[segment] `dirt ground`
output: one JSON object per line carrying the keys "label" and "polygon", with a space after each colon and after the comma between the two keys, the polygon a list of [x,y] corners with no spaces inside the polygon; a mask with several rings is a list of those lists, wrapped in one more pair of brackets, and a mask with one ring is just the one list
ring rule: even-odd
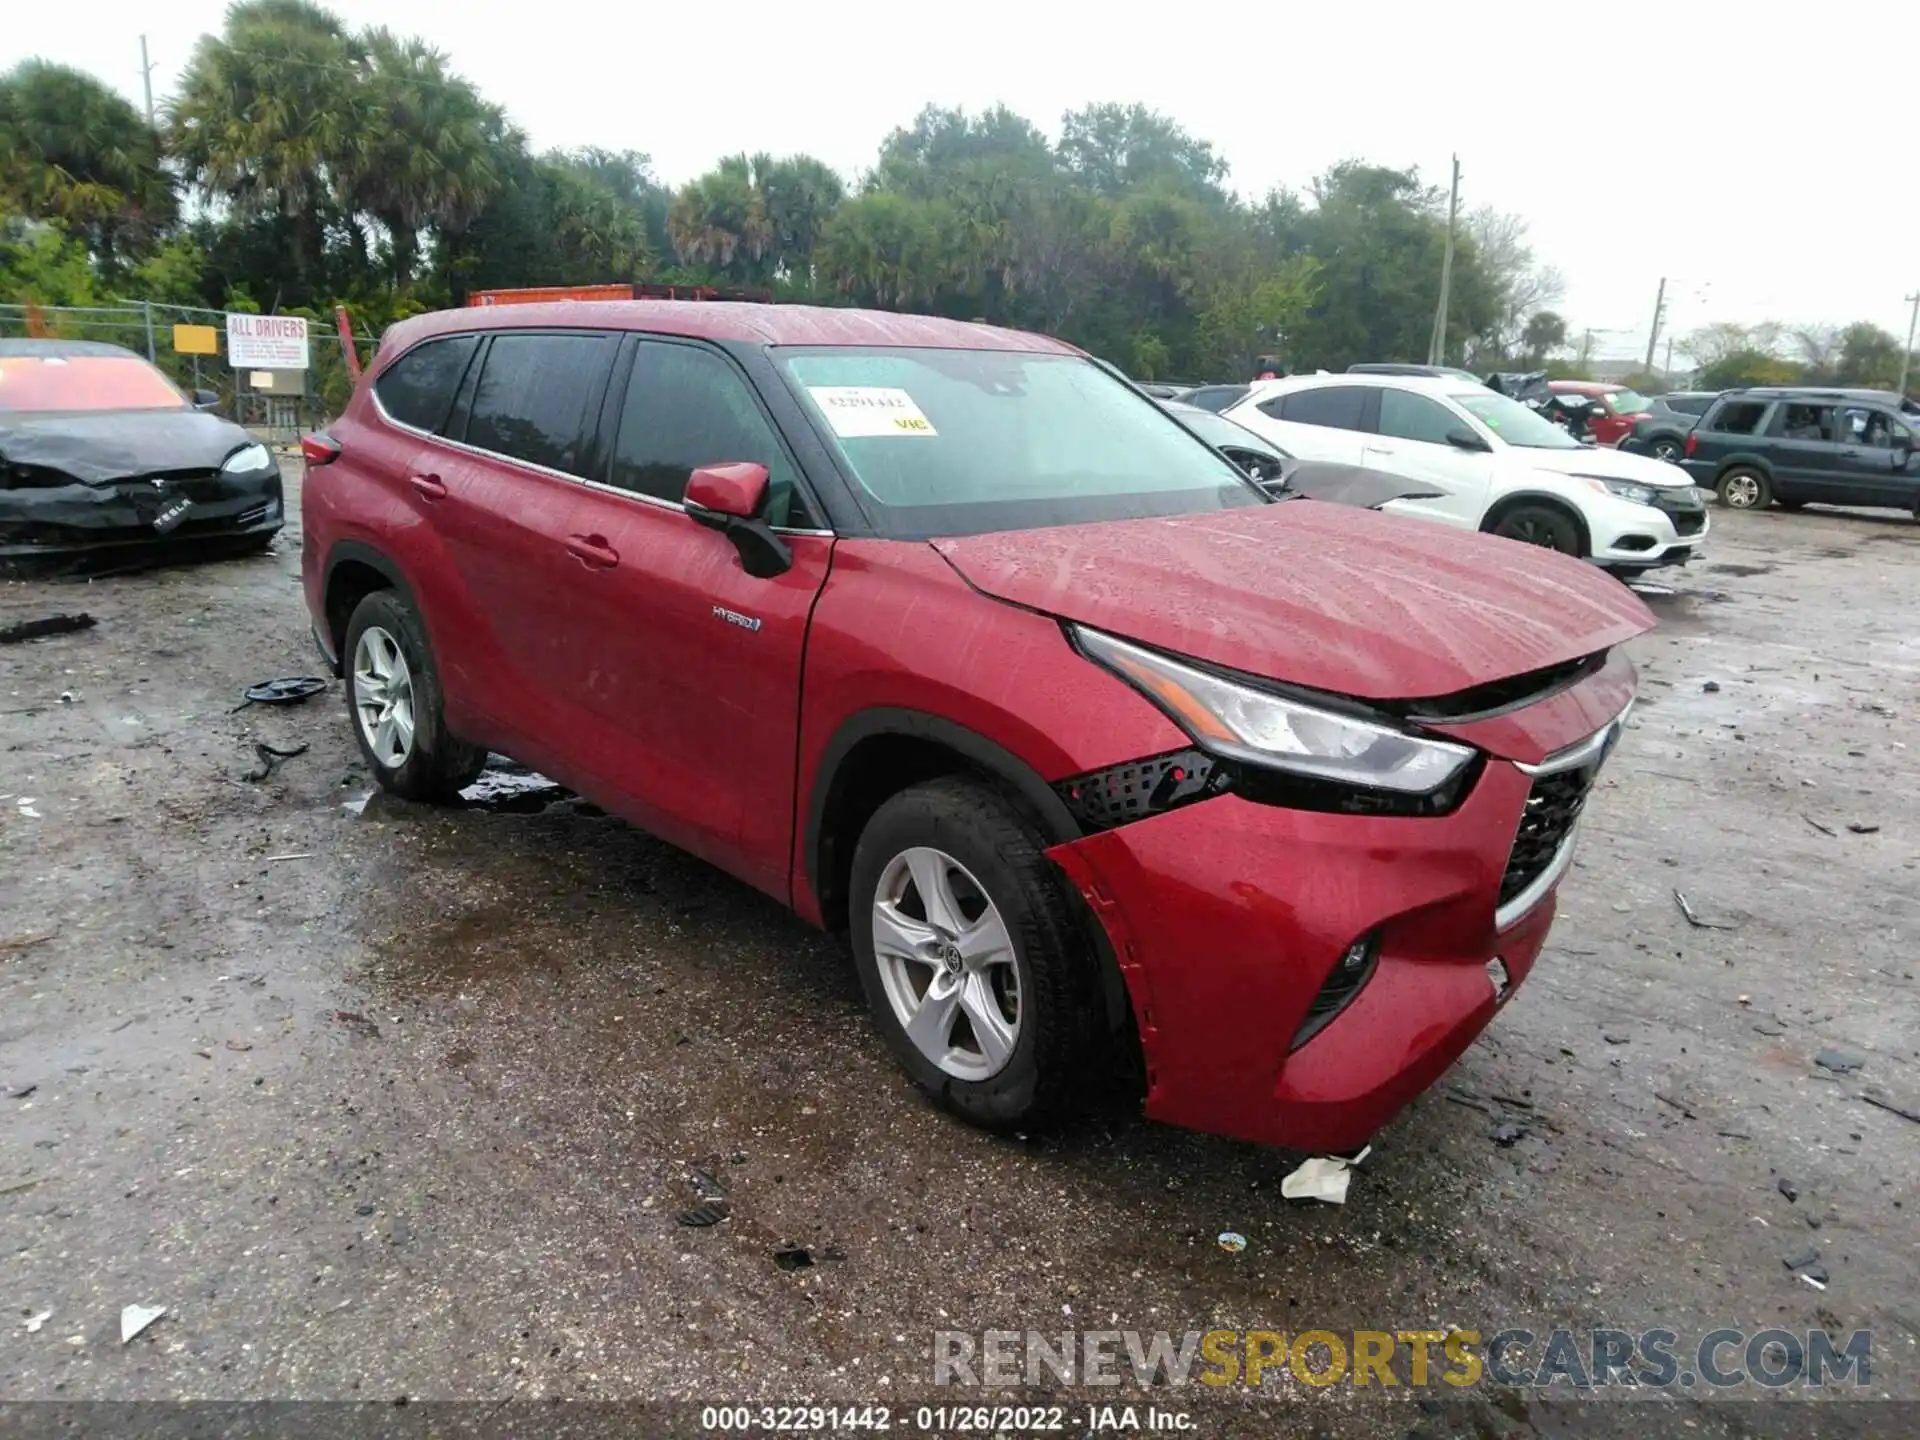
{"label": "dirt ground", "polygon": [[[992,1397],[931,1388],[934,1331],[1646,1327],[1872,1331],[1871,1396],[1920,1401],[1920,1122],[1858,1098],[1865,1092],[1920,1115],[1920,729],[1920,525],[1888,513],[1718,513],[1706,557],[1651,598],[1662,625],[1635,648],[1643,700],[1592,805],[1552,942],[1525,989],[1445,1080],[1380,1137],[1342,1208],[1287,1204],[1278,1183],[1300,1158],[1113,1117],[1029,1141],[985,1137],[928,1107],[882,1052],[843,949],[737,883],[578,802],[538,791],[455,811],[370,800],[338,691],[293,708],[235,708],[248,682],[315,671],[291,528],[271,556],[99,581],[0,585],[0,623],[84,608],[97,629],[0,649],[0,1400],[583,1398],[909,1405]],[[1277,1406],[1328,1435],[1568,1434],[1619,1403],[1565,1412],[1525,1392],[1393,1397],[1298,1385],[1155,1392],[1203,1435],[1274,1433]],[[1723,1402],[1686,1408],[1687,1434],[1802,1433],[1807,1407]],[[1820,1403],[1820,1433],[1875,1433],[1902,1410]],[[702,1196],[699,1170],[729,1191],[731,1217],[702,1230],[675,1223]],[[311,748],[253,783],[254,742]],[[118,1332],[126,1304],[169,1309],[129,1345]],[[1818,1290],[1782,1261],[1812,1246],[1829,1282]],[[1069,1433],[1086,1433],[1085,1391],[1068,1393]],[[816,1263],[786,1271],[773,1254],[800,1245]],[[1863,1063],[1841,1075],[1814,1063],[1827,1050]]]}

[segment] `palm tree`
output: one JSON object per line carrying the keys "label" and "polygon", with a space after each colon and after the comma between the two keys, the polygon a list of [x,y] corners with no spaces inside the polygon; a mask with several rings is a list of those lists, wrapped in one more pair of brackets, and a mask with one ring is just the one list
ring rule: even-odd
{"label": "palm tree", "polygon": [[109,276],[150,246],[157,234],[172,224],[178,212],[171,178],[160,168],[159,140],[127,101],[90,76],[71,68],[28,59],[0,78],[0,202],[32,218],[57,221],[84,244]]}
{"label": "palm tree", "polygon": [[341,210],[341,182],[368,127],[365,53],[337,16],[308,0],[246,0],[229,8],[222,36],[204,36],[195,50],[169,113],[172,148],[206,196],[230,204],[243,218],[273,212],[286,216],[295,234],[295,269],[310,291],[322,280],[326,220]]}
{"label": "palm tree", "polygon": [[706,266],[741,280],[764,279],[761,266],[773,239],[764,197],[756,184],[755,163],[771,164],[767,156],[750,158],[743,154],[724,158],[717,167],[684,186],[675,196],[668,210],[667,229],[677,256],[683,263]]}
{"label": "palm tree", "polygon": [[371,123],[356,136],[350,153],[341,160],[342,185],[349,208],[369,214],[388,234],[395,289],[403,299],[408,292],[417,266],[422,230],[456,232],[470,224],[502,182],[497,160],[507,128],[502,112],[483,101],[471,84],[448,73],[445,55],[418,39],[401,39],[383,27],[368,32],[362,39],[368,66],[362,102]]}

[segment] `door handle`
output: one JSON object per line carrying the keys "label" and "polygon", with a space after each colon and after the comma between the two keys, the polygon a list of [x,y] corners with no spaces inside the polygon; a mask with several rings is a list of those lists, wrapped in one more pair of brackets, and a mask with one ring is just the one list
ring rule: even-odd
{"label": "door handle", "polygon": [[1391,456],[1397,453],[1393,448],[1376,445],[1368,445],[1363,447],[1366,452],[1380,455]]}
{"label": "door handle", "polygon": [[617,567],[619,560],[618,552],[612,548],[603,535],[570,535],[566,542],[566,550],[589,569],[609,569]]}
{"label": "door handle", "polygon": [[444,483],[436,473],[415,472],[408,475],[409,483],[421,496],[430,501],[437,501],[445,498],[448,492]]}

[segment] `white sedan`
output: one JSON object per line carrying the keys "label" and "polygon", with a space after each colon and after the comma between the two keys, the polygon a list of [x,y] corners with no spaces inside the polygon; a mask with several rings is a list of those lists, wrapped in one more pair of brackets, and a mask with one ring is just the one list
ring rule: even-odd
{"label": "white sedan", "polygon": [[1552,548],[1625,574],[1690,560],[1710,528],[1705,507],[1686,472],[1666,462],[1582,444],[1531,409],[1490,389],[1444,378],[1349,373],[1300,376],[1256,383],[1225,415],[1301,458],[1365,466],[1423,482],[1439,493],[1436,497],[1392,502],[1386,509]]}

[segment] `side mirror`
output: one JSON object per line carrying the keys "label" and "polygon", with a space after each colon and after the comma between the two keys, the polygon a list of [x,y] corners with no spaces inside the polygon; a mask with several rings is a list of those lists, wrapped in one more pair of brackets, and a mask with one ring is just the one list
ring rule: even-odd
{"label": "side mirror", "polygon": [[1490,447],[1482,437],[1466,427],[1457,427],[1447,431],[1446,440],[1449,445],[1464,452],[1483,453],[1490,451]]}
{"label": "side mirror", "polygon": [[219,398],[216,392],[204,389],[196,389],[192,395],[192,402],[195,409],[202,410],[210,410],[217,406]]}
{"label": "side mirror", "polygon": [[685,493],[685,511],[694,521],[722,533],[733,543],[745,572],[757,578],[770,579],[792,568],[792,551],[762,518],[769,492],[769,472],[765,466],[747,461],[698,467],[691,472]]}

